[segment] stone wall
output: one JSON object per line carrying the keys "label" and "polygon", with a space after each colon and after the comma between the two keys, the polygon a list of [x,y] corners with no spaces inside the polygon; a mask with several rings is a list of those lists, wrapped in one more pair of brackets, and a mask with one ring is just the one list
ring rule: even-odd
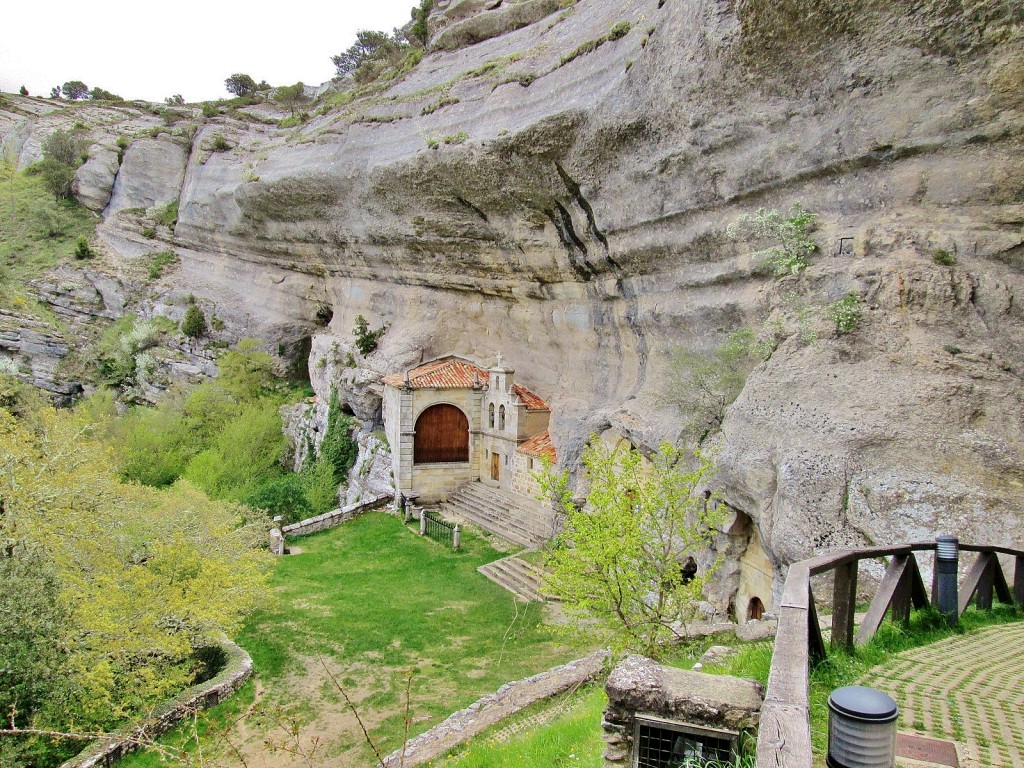
{"label": "stone wall", "polygon": [[384,768],[411,768],[434,760],[456,746],[470,740],[487,728],[537,702],[576,687],[597,676],[603,667],[607,651],[596,651],[588,656],[525,679],[505,684],[494,693],[487,695],[465,709],[456,712],[434,728],[408,741],[405,746],[384,759]]}
{"label": "stone wall", "polygon": [[244,684],[252,674],[252,659],[246,651],[231,641],[225,640],[221,645],[228,657],[224,667],[213,679],[190,688],[167,704],[150,719],[107,740],[95,742],[69,761],[62,764],[61,768],[93,768],[101,765],[106,767],[123,756],[151,743],[181,720],[195,711],[212,707],[227,699]]}
{"label": "stone wall", "polygon": [[642,656],[631,655],[618,665],[609,676],[606,686],[609,702],[604,714],[605,768],[625,768],[632,765],[631,758],[638,714],[700,727],[737,733],[757,730],[763,693],[759,682],[723,675],[712,675],[662,666]]}
{"label": "stone wall", "polygon": [[280,530],[285,537],[301,536],[319,532],[334,527],[350,520],[368,510],[378,508],[390,502],[393,497],[389,494],[385,494],[341,508],[285,526]]}

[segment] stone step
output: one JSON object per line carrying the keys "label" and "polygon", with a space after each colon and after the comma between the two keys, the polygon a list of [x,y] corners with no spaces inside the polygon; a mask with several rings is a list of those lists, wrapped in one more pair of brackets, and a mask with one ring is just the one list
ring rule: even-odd
{"label": "stone step", "polygon": [[475,510],[478,515],[489,519],[496,518],[514,520],[516,525],[530,532],[531,537],[544,542],[553,536],[554,511],[544,509],[540,504],[534,504],[513,494],[508,494],[497,489],[490,488],[480,483],[470,483],[458,490],[449,501],[454,501]]}
{"label": "stone step", "polygon": [[478,572],[500,586],[506,589],[525,601],[543,601],[546,597],[541,593],[542,581],[542,571],[535,566],[522,560],[514,555],[479,567]]}
{"label": "stone step", "polygon": [[443,516],[459,518],[467,522],[478,526],[484,530],[527,548],[535,546],[542,543],[543,539],[525,528],[508,519],[504,519],[488,511],[481,511],[474,507],[467,505],[456,499],[451,499],[442,505]]}

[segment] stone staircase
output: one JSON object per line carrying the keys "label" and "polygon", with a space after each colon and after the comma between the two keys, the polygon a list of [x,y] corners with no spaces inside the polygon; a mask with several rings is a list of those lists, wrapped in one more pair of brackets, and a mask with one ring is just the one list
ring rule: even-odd
{"label": "stone staircase", "polygon": [[459,519],[477,526],[496,535],[527,548],[536,548],[553,537],[555,516],[552,510],[531,499],[490,487],[478,482],[471,482],[458,489],[440,508],[446,519]]}
{"label": "stone staircase", "polygon": [[477,571],[489,579],[525,601],[543,601],[551,598],[542,592],[543,570],[517,556],[513,555],[479,567]]}

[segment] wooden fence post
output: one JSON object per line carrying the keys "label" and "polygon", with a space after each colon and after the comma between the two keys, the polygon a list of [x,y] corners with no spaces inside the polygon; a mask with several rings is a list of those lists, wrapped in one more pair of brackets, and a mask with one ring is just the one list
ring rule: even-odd
{"label": "wooden fence post", "polygon": [[858,560],[852,562],[838,566],[835,570],[835,576],[833,596],[833,609],[831,643],[833,649],[840,648],[849,652],[853,646],[854,615],[856,602],[856,593],[858,569]]}
{"label": "wooden fence post", "polygon": [[1014,582],[1014,599],[1019,606],[1024,606],[1024,556],[1017,555],[1015,559]]}

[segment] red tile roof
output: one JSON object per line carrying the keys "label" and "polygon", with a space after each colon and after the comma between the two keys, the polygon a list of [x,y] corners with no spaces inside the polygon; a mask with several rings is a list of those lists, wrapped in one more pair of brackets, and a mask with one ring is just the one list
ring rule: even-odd
{"label": "red tile roof", "polygon": [[[418,366],[408,372],[409,383],[413,389],[422,388],[453,389],[474,387],[474,383],[486,383],[488,379],[488,372],[468,361],[455,357],[446,357]],[[384,378],[384,383],[401,388],[405,383],[405,374],[395,373]]]}
{"label": "red tile roof", "polygon": [[544,400],[525,387],[519,384],[514,384],[513,389],[515,393],[526,406],[528,411],[549,411],[549,407]]}
{"label": "red tile roof", "polygon": [[557,461],[557,455],[556,450],[551,441],[549,432],[545,430],[522,444],[517,449],[517,453],[549,460],[553,463]]}
{"label": "red tile roof", "polygon": [[[414,389],[424,388],[447,389],[472,388],[476,383],[485,384],[489,382],[489,371],[461,358],[451,356],[429,362],[408,371],[409,384]],[[513,390],[526,406],[528,411],[546,411],[550,410],[545,401],[523,385],[513,384]],[[397,387],[405,386],[405,375],[400,372],[386,376],[383,380],[385,384]]]}

